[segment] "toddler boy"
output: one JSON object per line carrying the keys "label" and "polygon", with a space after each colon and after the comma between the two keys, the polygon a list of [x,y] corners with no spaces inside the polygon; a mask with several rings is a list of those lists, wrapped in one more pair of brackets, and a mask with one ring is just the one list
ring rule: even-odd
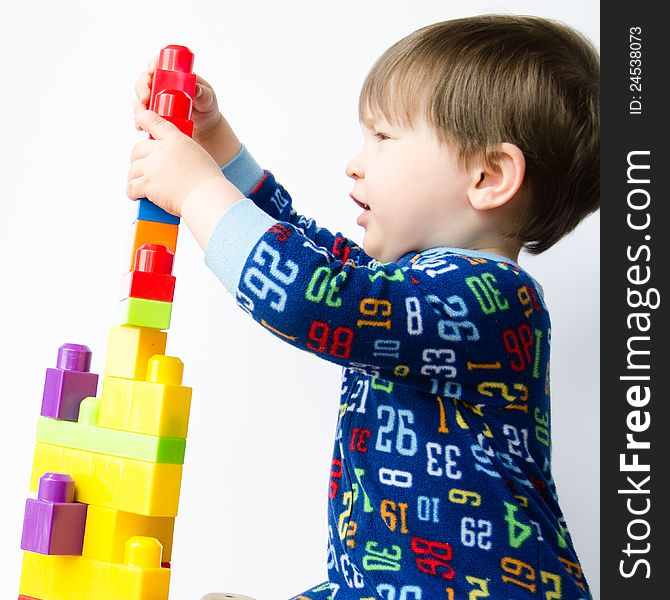
{"label": "toddler boy", "polygon": [[184,220],[204,250],[206,262],[246,312],[279,338],[344,367],[329,494],[328,581],[295,598],[304,599],[460,600],[465,598],[574,600],[591,597],[559,505],[551,473],[549,378],[550,320],[540,285],[516,263],[521,247],[534,254],[546,250],[599,206],[598,56],[590,44],[567,26],[535,17],[486,15],[434,24],[414,32],[387,50],[372,68],[363,86],[359,106],[365,145],[346,167],[353,184],[351,198],[363,209],[357,221],[365,230],[362,247],[296,213],[286,190],[259,167],[220,114],[211,86],[199,78],[194,141],[145,108],[150,73],[138,80],[137,124],[157,139],[140,142],[133,151],[127,192],[131,198],[146,197]]}

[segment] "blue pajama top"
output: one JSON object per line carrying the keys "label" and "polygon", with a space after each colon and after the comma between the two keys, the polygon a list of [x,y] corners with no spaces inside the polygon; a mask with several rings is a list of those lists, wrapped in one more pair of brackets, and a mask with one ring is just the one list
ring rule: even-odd
{"label": "blue pajama top", "polygon": [[496,254],[455,248],[437,248],[404,254],[397,262],[380,264],[349,239],[322,228],[293,210],[291,197],[269,172],[262,171],[244,148],[223,172],[249,198],[239,201],[222,217],[208,244],[205,260],[245,311],[270,332],[290,344],[344,367],[329,487],[329,534],[327,560],[329,581],[323,588],[336,600],[433,600],[466,600],[585,599],[592,598],[559,505],[551,472],[550,400],[549,387],[550,319],[540,285],[517,264]]}

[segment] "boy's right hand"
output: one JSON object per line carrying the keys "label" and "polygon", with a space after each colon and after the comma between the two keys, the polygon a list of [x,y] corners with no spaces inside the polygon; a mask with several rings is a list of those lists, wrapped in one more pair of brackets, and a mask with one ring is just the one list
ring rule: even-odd
{"label": "boy's right hand", "polygon": [[[216,94],[210,84],[200,76],[196,75],[196,89],[191,118],[194,122],[193,139],[205,149],[221,167],[239,152],[241,145],[238,139],[219,110]],[[134,106],[134,113],[148,109],[153,74],[157,64],[158,56],[151,59],[146,71],[142,72],[135,83],[136,100]]]}

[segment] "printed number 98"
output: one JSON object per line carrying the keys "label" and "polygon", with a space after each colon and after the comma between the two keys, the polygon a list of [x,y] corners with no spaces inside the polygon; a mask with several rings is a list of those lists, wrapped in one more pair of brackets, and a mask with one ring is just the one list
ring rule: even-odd
{"label": "printed number 98", "polygon": [[354,334],[352,329],[344,327],[336,327],[333,332],[331,341],[330,334],[330,327],[326,322],[314,321],[311,324],[308,336],[311,341],[306,344],[308,348],[318,353],[324,353],[327,351],[332,357],[343,359],[348,359],[351,354],[351,345],[353,340]]}

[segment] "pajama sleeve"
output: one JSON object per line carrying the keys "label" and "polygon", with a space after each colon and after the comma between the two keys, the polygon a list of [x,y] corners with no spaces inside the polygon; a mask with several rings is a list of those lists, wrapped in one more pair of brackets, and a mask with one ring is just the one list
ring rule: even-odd
{"label": "pajama sleeve", "polygon": [[[357,244],[339,233],[333,234],[326,229],[317,226],[314,220],[297,213],[293,206],[291,197],[281,185],[277,183],[271,175],[260,167],[244,144],[238,154],[230,161],[222,167],[222,171],[226,178],[253,201],[261,210],[274,219],[291,223],[316,244],[329,250],[335,256],[344,261],[351,259],[361,262],[368,262],[372,260]],[[271,195],[266,192],[270,189],[275,189]],[[272,178],[265,184],[267,177]]]}
{"label": "pajama sleeve", "polygon": [[[346,256],[333,250],[335,235],[292,212],[290,197],[267,171],[249,198],[237,202],[219,222],[206,249],[206,263],[236,298],[239,305],[266,329],[290,344],[338,364],[426,392],[460,399],[464,387],[478,388],[483,402],[506,406],[522,393],[514,388],[514,381],[530,377],[543,378],[542,363],[548,349],[543,307],[529,277],[519,268],[510,264],[460,255],[452,249],[439,248],[408,254],[396,263],[380,263],[352,248]],[[485,364],[497,370],[496,387],[480,387],[490,378]]]}

